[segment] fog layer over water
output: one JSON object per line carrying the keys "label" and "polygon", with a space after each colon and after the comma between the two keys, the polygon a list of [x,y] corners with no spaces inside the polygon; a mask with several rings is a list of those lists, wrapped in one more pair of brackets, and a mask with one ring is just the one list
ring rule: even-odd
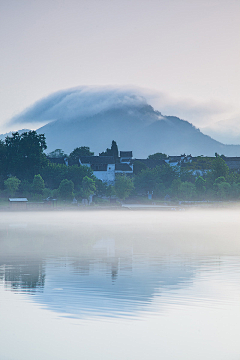
{"label": "fog layer over water", "polygon": [[[0,359],[90,359],[102,358],[107,359],[177,359],[234,359],[240,356],[240,346],[237,339],[240,331],[240,235],[239,209],[232,210],[186,211],[101,211],[1,213],[0,222],[0,322],[3,330],[0,339]],[[10,337],[15,343],[15,347],[8,346]],[[34,350],[40,347],[36,355]]]}

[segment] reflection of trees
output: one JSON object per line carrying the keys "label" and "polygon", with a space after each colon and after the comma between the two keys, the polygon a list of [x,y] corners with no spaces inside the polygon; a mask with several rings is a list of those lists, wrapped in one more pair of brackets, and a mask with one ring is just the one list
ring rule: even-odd
{"label": "reflection of trees", "polygon": [[2,274],[1,278],[5,281],[5,286],[7,287],[10,285],[12,289],[16,290],[21,289],[28,291],[34,291],[38,290],[39,291],[43,290],[44,286],[45,278],[45,273],[43,265],[41,260],[19,260],[15,261],[4,262],[4,266],[0,261],[0,265],[2,268]]}

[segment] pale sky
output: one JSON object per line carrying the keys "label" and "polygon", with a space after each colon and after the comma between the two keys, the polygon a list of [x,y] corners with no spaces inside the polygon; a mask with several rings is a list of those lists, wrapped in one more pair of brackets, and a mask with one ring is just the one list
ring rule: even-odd
{"label": "pale sky", "polygon": [[199,127],[209,126],[214,122],[234,119],[240,123],[240,0],[232,0],[90,0],[0,0],[0,40],[1,52],[0,61],[1,101],[0,134],[6,130],[14,130],[6,123],[10,118],[38,100],[56,91],[83,85],[129,85],[149,89],[158,94],[151,99],[155,108],[164,114],[180,116]]}

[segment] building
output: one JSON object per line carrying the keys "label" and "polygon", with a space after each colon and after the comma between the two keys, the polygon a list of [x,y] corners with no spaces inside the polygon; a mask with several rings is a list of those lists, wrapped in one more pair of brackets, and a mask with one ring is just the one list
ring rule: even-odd
{"label": "building", "polygon": [[10,206],[11,210],[25,210],[27,209],[27,205],[28,199],[26,198],[9,198]]}
{"label": "building", "polygon": [[87,156],[83,157],[80,157],[79,161],[80,165],[82,165],[90,167],[93,171],[94,176],[102,181],[107,183],[109,184],[113,184],[115,180],[115,162],[113,157],[111,156]]}
{"label": "building", "polygon": [[125,163],[130,164],[132,160],[132,151],[120,151],[120,163]]}

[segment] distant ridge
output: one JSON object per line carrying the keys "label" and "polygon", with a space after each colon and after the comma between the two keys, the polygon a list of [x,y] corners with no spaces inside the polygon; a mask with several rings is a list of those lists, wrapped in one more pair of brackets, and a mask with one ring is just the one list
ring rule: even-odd
{"label": "distant ridge", "polygon": [[58,148],[69,154],[75,148],[81,146],[89,146],[96,155],[106,149],[114,139],[122,151],[132,150],[135,158],[145,158],[149,155],[157,152],[161,152],[171,155],[190,154],[194,156],[202,155],[209,156],[214,156],[216,152],[228,156],[240,156],[240,145],[225,145],[204,134],[190,123],[175,116],[166,116],[155,110],[148,103],[144,94],[144,89],[126,87],[102,86],[80,86],[75,88],[60,90],[41,99],[19,114],[13,117],[10,122],[16,128],[16,124],[35,124],[35,128],[38,123],[47,124],[37,129],[38,133],[45,133],[49,153]]}
{"label": "distant ridge", "polygon": [[144,158],[151,154],[158,152],[162,152],[170,155],[187,153],[196,156],[200,155],[209,156],[214,156],[216,152],[228,156],[240,156],[240,145],[225,145],[204,134],[190,123],[175,116],[162,116],[160,112],[156,111],[149,105],[139,107],[129,107],[121,109],[110,109],[92,116],[81,118],[72,118],[67,121],[59,119],[52,122],[38,129],[37,133],[44,133],[47,141],[48,151],[50,151],[60,148],[69,154],[75,147],[82,146],[88,146],[97,154],[110,146],[112,139],[117,142],[119,149],[124,150],[132,150],[134,157]]}

